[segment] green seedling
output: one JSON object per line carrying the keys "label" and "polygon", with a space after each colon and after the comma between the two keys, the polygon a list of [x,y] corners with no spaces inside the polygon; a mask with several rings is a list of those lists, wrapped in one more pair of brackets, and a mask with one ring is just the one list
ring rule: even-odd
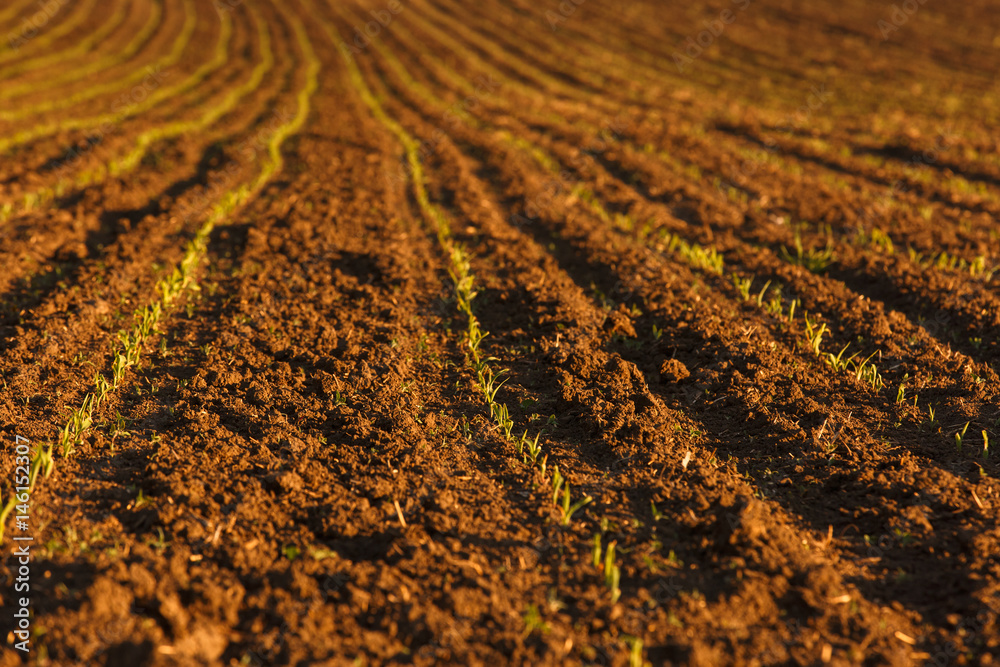
{"label": "green seedling", "polygon": [[690,243],[676,235],[671,235],[666,238],[666,247],[668,251],[677,254],[689,264],[695,268],[703,270],[719,275],[723,273],[723,259],[717,250]]}
{"label": "green seedling", "polygon": [[[42,473],[46,478],[51,474],[54,464],[52,452],[53,448],[53,443],[48,443],[43,446],[37,446],[29,466],[28,493],[32,491],[36,485],[38,474]],[[2,541],[7,518],[19,505],[18,494],[12,493],[0,512],[0,541]],[[24,507],[18,510],[26,514],[28,509]]]}
{"label": "green seedling", "polygon": [[572,517],[577,511],[594,500],[589,495],[571,504],[570,495],[570,486],[567,481],[563,490],[562,504],[560,509],[562,513],[562,525],[567,526],[569,525]]}
{"label": "green seedling", "polygon": [[911,247],[908,251],[909,258],[915,263],[924,268],[965,272],[972,277],[986,282],[990,280],[1000,267],[987,268],[987,258],[981,254],[970,261],[959,256],[943,251],[936,255],[932,254],[926,258]]}
{"label": "green seedling", "polygon": [[820,356],[822,352],[820,348],[823,336],[827,329],[826,324],[821,323],[819,328],[816,328],[814,322],[810,321],[808,314],[805,318],[806,336],[810,349],[815,356]]}
{"label": "green seedling", "polygon": [[761,308],[763,307],[763,302],[764,296],[767,290],[771,283],[771,280],[767,280],[760,291],[756,297],[756,302],[758,307]]}
{"label": "green seedling", "polygon": [[787,317],[787,320],[790,324],[793,320],[795,310],[799,302],[798,299],[793,299],[789,305],[789,309]]}
{"label": "green seedling", "polygon": [[114,429],[112,433],[112,439],[113,439],[119,436],[130,437],[131,434],[126,430],[127,424],[126,418],[116,411],[115,418]]}
{"label": "green seedling", "polygon": [[[571,504],[570,495],[570,486],[567,480],[563,477],[559,471],[558,466],[553,466],[553,473],[552,484],[553,490],[552,503],[560,507],[562,515],[562,525],[569,525],[572,515],[584,506],[590,503],[593,499],[588,495],[575,503]],[[560,505],[560,492],[561,490],[562,500]]]}
{"label": "green seedling", "polygon": [[150,539],[146,543],[160,552],[164,551],[170,544],[165,538],[164,530],[158,527],[157,529],[158,537],[156,540]]}
{"label": "green seedling", "polygon": [[962,452],[962,445],[965,434],[969,426],[970,422],[967,422],[963,428],[960,432],[956,432],[955,437],[957,451]]}
{"label": "green seedling", "polygon": [[616,603],[620,597],[621,592],[619,587],[620,581],[620,569],[615,563],[615,550],[616,542],[612,541],[607,547],[604,560],[604,571],[605,583],[611,592],[611,600],[612,604]]}
{"label": "green seedling", "polygon": [[629,648],[629,667],[644,667],[643,654],[644,643],[641,638],[624,635],[623,640]]}
{"label": "green seedling", "polygon": [[129,365],[125,356],[117,352],[112,366],[113,380],[112,384],[114,388],[120,387],[124,379],[125,373]]}
{"label": "green seedling", "polygon": [[103,403],[112,390],[112,386],[100,372],[96,372],[94,381],[97,391],[94,403],[94,407],[97,408]]}
{"label": "green seedling", "polygon": [[527,454],[533,464],[537,463],[538,459],[542,451],[539,442],[540,433],[536,435],[534,439],[528,439],[526,430],[521,440],[522,447],[527,450]]}
{"label": "green seedling", "polygon": [[748,301],[750,298],[750,293],[749,291],[753,281],[753,278],[740,278],[737,274],[733,273],[731,276],[733,283],[741,297],[744,301]]}
{"label": "green seedling", "polygon": [[553,469],[552,488],[553,486],[552,504],[558,504],[558,497],[564,480],[559,470],[557,464]]}
{"label": "green seedling", "polygon": [[[153,501],[143,494],[143,490],[139,488],[137,496],[132,503],[132,509],[140,509],[147,506],[153,505]],[[133,489],[136,487],[132,487]]]}
{"label": "green seedling", "polygon": [[783,310],[782,305],[782,298],[780,292],[774,294],[770,301],[764,306],[765,311],[776,316],[781,315]]}
{"label": "green seedling", "polygon": [[845,360],[843,359],[843,355],[851,343],[847,343],[835,356],[832,352],[827,354],[826,363],[836,371],[841,371],[846,369],[852,360],[856,357],[858,353],[856,353]]}
{"label": "green seedling", "polygon": [[874,228],[867,235],[863,229],[859,230],[855,240],[857,244],[871,247],[890,255],[894,253],[894,247],[891,238],[879,228]]}
{"label": "green seedling", "polygon": [[528,609],[523,618],[525,625],[525,629],[521,639],[525,639],[532,633],[537,631],[543,634],[550,632],[550,626],[542,618],[537,605],[533,604],[529,604]]}
{"label": "green seedling", "polygon": [[897,391],[896,403],[901,404],[905,401],[905,383],[909,377],[908,374],[904,374],[904,376],[899,387]]}
{"label": "green seedling", "polygon": [[800,234],[796,233],[794,237],[795,254],[793,256],[786,247],[782,246],[780,253],[785,260],[792,263],[806,268],[813,273],[821,273],[825,271],[833,261],[834,255],[832,244],[829,240],[824,250],[814,249],[804,250],[802,243]]}
{"label": "green seedling", "polygon": [[872,387],[873,390],[878,391],[884,387],[884,383],[876,367],[870,360],[879,352],[875,351],[869,357],[859,362],[855,362],[855,375],[856,379],[865,383]]}

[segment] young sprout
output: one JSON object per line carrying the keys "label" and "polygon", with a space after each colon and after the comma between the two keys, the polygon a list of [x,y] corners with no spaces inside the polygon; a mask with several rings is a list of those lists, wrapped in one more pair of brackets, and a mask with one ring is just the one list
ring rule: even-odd
{"label": "young sprout", "polygon": [[765,307],[768,312],[774,315],[780,315],[782,312],[782,300],[780,292],[777,292],[772,298]]}
{"label": "young sprout", "polygon": [[794,257],[785,246],[782,246],[780,253],[785,260],[797,265],[802,266],[814,273],[821,273],[826,270],[833,261],[834,255],[832,244],[829,240],[824,250],[814,249],[804,250],[801,239],[801,235],[797,231],[794,238],[795,252]]}
{"label": "young sprout", "polygon": [[629,655],[629,667],[643,667],[643,650],[644,644],[641,638],[629,636],[623,636],[623,641],[628,645],[630,650]]}
{"label": "young sprout", "polygon": [[733,283],[743,300],[746,301],[750,299],[749,292],[750,288],[754,278],[741,278],[734,272],[731,276]]}
{"label": "young sprout", "polygon": [[758,307],[763,307],[763,299],[766,292],[772,281],[768,280],[763,286],[759,293],[757,294],[756,301]]}
{"label": "young sprout", "polygon": [[537,605],[533,604],[529,604],[528,609],[523,618],[525,625],[525,629],[521,639],[526,639],[531,633],[537,630],[543,634],[549,632],[550,627],[542,618]]}
{"label": "young sprout", "polygon": [[850,343],[847,343],[835,356],[832,352],[827,354],[826,362],[836,371],[847,369],[848,364],[857,356],[858,352],[845,360],[842,359],[844,353],[849,347]]}
{"label": "young sprout", "polygon": [[821,323],[819,329],[815,328],[815,324],[806,315],[805,319],[806,329],[806,335],[810,348],[815,356],[820,356],[821,352],[820,348],[823,334],[827,331],[826,323]]}
{"label": "young sprout", "polygon": [[616,542],[612,541],[608,546],[605,554],[604,565],[605,584],[611,591],[611,598],[612,604],[616,603],[620,597],[621,592],[619,587],[620,579],[620,569],[615,563],[615,550]]}
{"label": "young sprout", "polygon": [[564,479],[559,471],[558,467],[557,465],[553,467],[553,477],[552,482],[553,490],[552,503],[557,504],[560,490],[564,481]]}
{"label": "young sprout", "polygon": [[527,437],[527,433],[526,431],[522,439],[523,444],[526,446],[528,454],[531,460],[532,464],[536,463],[541,452],[541,447],[538,443],[540,433],[536,435],[534,439],[532,440]]}
{"label": "young sprout", "polygon": [[667,239],[667,250],[675,253],[693,267],[721,275],[723,270],[723,258],[714,248],[706,248],[696,244],[691,244],[676,235],[670,235]]}
{"label": "young sprout", "polygon": [[885,385],[875,366],[869,362],[878,352],[876,351],[867,358],[860,362],[855,362],[855,378],[870,385],[876,391],[880,390]]}
{"label": "young sprout", "polygon": [[968,428],[970,422],[967,422],[961,431],[962,432],[956,432],[955,436],[956,446],[958,451],[961,452],[962,450],[962,442],[965,434]]}
{"label": "young sprout", "polygon": [[593,501],[592,497],[588,495],[572,504],[570,502],[570,486],[568,482],[564,486],[561,510],[562,512],[562,525],[569,525],[572,515],[586,505]]}
{"label": "young sprout", "polygon": [[905,383],[908,378],[908,374],[904,374],[904,378],[902,380],[897,392],[896,400],[897,404],[901,404],[905,399]]}

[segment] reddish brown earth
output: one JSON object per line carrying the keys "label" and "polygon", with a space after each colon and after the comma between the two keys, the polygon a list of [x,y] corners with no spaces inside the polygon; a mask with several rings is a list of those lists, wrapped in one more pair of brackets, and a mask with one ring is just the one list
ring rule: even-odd
{"label": "reddish brown earth", "polygon": [[[282,143],[283,167],[259,192],[213,229],[194,290],[167,312],[122,384],[93,414],[94,424],[31,492],[30,653],[16,650],[17,526],[7,517],[0,585],[2,665],[365,665],[386,664],[661,665],[990,665],[1000,658],[1000,491],[995,443],[1000,443],[1000,230],[999,43],[989,3],[739,0],[715,3],[510,2],[262,0],[195,4],[193,36],[161,85],[174,86],[213,59],[224,11],[233,21],[224,64],[102,135],[87,127],[55,131],[7,148],[0,165],[0,263],[0,503],[13,497],[16,436],[51,444],[101,373],[108,377],[119,340],[219,200],[256,178],[266,150],[247,161],[242,145],[268,139],[305,98],[310,110],[304,126]],[[46,111],[46,103],[127,77],[169,51],[187,18],[182,0],[162,0],[162,22],[128,61],[71,82],[57,78],[125,48],[152,12],[152,1],[119,0],[102,16],[78,17],[70,4],[39,30],[37,39],[68,21],[62,50],[126,13],[95,49],[58,66],[39,59],[57,48],[0,51],[1,85],[37,87],[0,100],[0,111],[40,110],[0,124],[0,142],[36,127],[105,115],[130,85]],[[445,250],[421,201],[398,132],[415,140],[428,194],[469,256],[485,355],[507,380],[495,397],[547,455],[545,471],[526,463],[495,424],[473,372]],[[136,169],[25,208],[24,195],[115,161],[152,128],[197,118],[249,78],[264,56],[257,25],[264,25],[276,62],[235,109],[204,130],[155,142]],[[566,523],[551,495],[554,465],[578,498],[593,498]],[[845,347],[878,370],[874,385],[828,360]],[[322,67],[316,92],[308,93],[308,48],[295,32],[300,19]],[[17,29],[38,7],[12,2],[0,34]],[[607,584],[603,558],[614,543],[620,591]],[[816,355],[806,330],[825,325]]]}

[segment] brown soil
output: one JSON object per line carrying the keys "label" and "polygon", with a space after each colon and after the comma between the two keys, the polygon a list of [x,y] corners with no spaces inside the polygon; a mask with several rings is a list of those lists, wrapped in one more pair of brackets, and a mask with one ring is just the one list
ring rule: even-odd
{"label": "brown soil", "polygon": [[[1000,442],[1000,156],[996,136],[1000,40],[989,28],[989,3],[741,2],[706,4],[423,0],[258,2],[276,60],[256,91],[206,131],[156,144],[137,171],[62,195],[0,223],[0,464],[4,504],[15,479],[15,436],[52,443],[99,373],[109,376],[117,342],[217,201],[255,178],[260,162],[241,159],[241,145],[267,134],[300,101],[307,64],[290,16],[301,17],[323,67],[306,125],[282,145],[284,168],[211,234],[198,286],[169,311],[118,389],[94,413],[94,425],[31,494],[31,653],[15,650],[16,527],[7,520],[0,586],[4,665],[524,664],[991,665],[1000,655],[1000,488],[994,442]],[[128,152],[142,131],[196,117],[246,79],[262,56],[247,4],[230,2],[233,27],[228,63],[183,94],[125,122],[80,159],[62,164],[88,131],[63,132],[16,147],[0,163],[0,206]],[[471,366],[446,254],[419,200],[400,140],[365,100],[342,55],[353,44],[356,69],[388,118],[417,141],[428,195],[469,255],[485,355],[507,380],[495,397],[509,409],[516,433],[538,434],[547,468],[527,464],[494,423]],[[198,28],[170,80],[183,79],[211,58],[220,25],[210,3],[197,3]],[[142,68],[172,45],[185,18],[182,0],[164,0],[163,25],[136,54]],[[102,77],[50,90],[26,46],[13,83],[38,80],[39,91],[9,104],[35,104],[102,83]],[[0,127],[4,137],[48,121],[105,114],[121,91]],[[551,491],[555,465],[586,504],[566,523]],[[149,10],[137,8],[92,58],[127,44]],[[607,585],[603,558],[614,543],[620,592]],[[354,35],[377,18],[391,18],[370,45]],[[80,40],[101,24],[96,16],[69,35]],[[880,380],[873,383],[854,370],[866,358]],[[807,330],[825,325],[816,355]]]}

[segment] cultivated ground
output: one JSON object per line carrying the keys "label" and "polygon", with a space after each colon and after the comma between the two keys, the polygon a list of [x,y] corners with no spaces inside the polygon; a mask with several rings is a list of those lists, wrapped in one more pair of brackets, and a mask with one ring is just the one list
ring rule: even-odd
{"label": "cultivated ground", "polygon": [[0,369],[3,665],[374,665],[378,664],[659,665],[992,665],[1000,656],[1000,488],[995,443],[1000,444],[1000,138],[1000,43],[990,2],[731,0],[710,3],[409,0],[115,0],[6,1],[0,15]]}

